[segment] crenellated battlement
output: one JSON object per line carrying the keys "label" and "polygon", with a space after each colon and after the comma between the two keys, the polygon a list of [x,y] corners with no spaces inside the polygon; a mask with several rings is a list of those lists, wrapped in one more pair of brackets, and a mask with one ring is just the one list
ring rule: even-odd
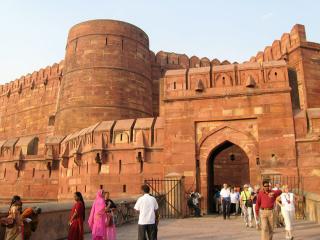
{"label": "crenellated battlement", "polygon": [[17,92],[21,93],[25,88],[31,88],[31,89],[37,86],[42,84],[47,85],[49,81],[55,78],[61,78],[62,76],[64,62],[63,60],[58,63],[54,63],[54,64],[45,68],[41,68],[41,69],[32,73],[27,74],[15,80],[0,86],[0,97],[7,94],[8,98],[12,93]]}
{"label": "crenellated battlement", "polygon": [[264,62],[278,60],[282,59],[287,60],[287,54],[298,47],[302,46],[303,47],[315,47],[320,49],[320,44],[309,42],[307,41],[305,29],[304,25],[296,24],[289,33],[283,33],[280,40],[274,40],[271,46],[265,47],[264,51],[260,51],[254,56],[250,58],[249,62]]}
{"label": "crenellated battlement", "polygon": [[[16,80],[1,86],[0,87],[0,139],[7,139],[13,137],[17,137],[35,135],[39,135],[40,139],[44,139],[46,135],[53,131],[52,125],[53,127],[54,122],[57,99],[64,66],[64,61],[52,65],[21,77]],[[39,147],[42,148],[43,144]]]}
{"label": "crenellated battlement", "polygon": [[225,60],[221,62],[217,59],[209,60],[209,58],[205,57],[200,58],[196,56],[189,57],[185,54],[181,54],[170,52],[160,51],[156,54],[151,51],[150,50],[151,62],[154,64],[160,65],[162,67],[168,69],[182,68],[186,69],[191,68],[205,67],[230,64],[230,62],[226,60]]}

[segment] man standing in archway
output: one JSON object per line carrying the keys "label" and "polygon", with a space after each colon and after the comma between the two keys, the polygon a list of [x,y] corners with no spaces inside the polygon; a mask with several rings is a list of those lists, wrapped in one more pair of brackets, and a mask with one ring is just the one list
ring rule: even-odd
{"label": "man standing in archway", "polygon": [[230,218],[230,208],[231,198],[230,194],[231,194],[227,184],[225,183],[224,183],[220,193],[221,202],[222,206],[223,218],[226,219],[226,217]]}

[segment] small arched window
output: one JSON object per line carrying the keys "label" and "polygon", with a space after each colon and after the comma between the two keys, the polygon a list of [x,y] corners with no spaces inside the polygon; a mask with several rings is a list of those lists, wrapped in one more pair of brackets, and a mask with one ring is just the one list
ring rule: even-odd
{"label": "small arched window", "polygon": [[39,140],[36,136],[32,141],[29,142],[27,150],[27,155],[37,155],[38,153],[38,144]]}

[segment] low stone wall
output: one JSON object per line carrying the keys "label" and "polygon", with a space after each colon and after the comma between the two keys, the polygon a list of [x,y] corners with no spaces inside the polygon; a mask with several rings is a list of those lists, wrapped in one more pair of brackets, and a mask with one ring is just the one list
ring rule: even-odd
{"label": "low stone wall", "polygon": [[308,220],[320,223],[320,196],[319,194],[311,193],[306,193],[306,215]]}
{"label": "low stone wall", "polygon": [[[44,203],[24,204],[23,208],[36,206],[41,208],[42,212],[39,217],[39,223],[36,232],[32,234],[32,240],[41,240],[45,239],[52,240],[61,240],[67,238],[68,228],[68,222],[72,206],[73,206],[74,202],[47,202],[49,203]],[[120,199],[113,201],[117,204],[117,209],[115,212],[115,221],[118,226],[130,222],[134,222],[137,220],[137,216],[133,208],[136,200],[136,198],[132,199]],[[85,234],[90,232],[87,221],[90,213],[90,211],[93,201],[86,201],[86,218],[84,226]],[[8,210],[8,207],[0,207],[0,215],[5,216]]]}

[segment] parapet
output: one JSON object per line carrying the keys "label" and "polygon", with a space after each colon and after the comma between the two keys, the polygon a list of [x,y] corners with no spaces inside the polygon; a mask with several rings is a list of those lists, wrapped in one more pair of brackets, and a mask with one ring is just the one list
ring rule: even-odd
{"label": "parapet", "polygon": [[265,47],[264,51],[261,51],[256,54],[256,56],[251,57],[249,61],[252,62],[264,62],[278,60],[282,59],[286,60],[286,54],[290,53],[290,52],[298,47],[307,45],[310,46],[316,46],[320,49],[320,45],[315,43],[307,42],[306,34],[305,30],[305,26],[300,24],[295,24],[290,32],[291,33],[283,33],[280,40],[276,40],[271,44],[273,45]]}
{"label": "parapet", "polygon": [[50,80],[54,78],[61,80],[64,65],[64,61],[60,61],[59,63],[54,63],[54,64],[43,69],[38,70],[20,77],[20,78],[0,86],[0,96],[6,95],[8,97],[13,93],[15,92],[22,93],[23,90],[28,88],[32,89],[39,85],[44,84],[42,85],[47,85]]}
{"label": "parapet", "polygon": [[151,63],[156,64],[166,69],[177,69],[181,68],[186,69],[191,68],[208,67],[212,66],[230,64],[230,62],[226,60],[225,60],[221,62],[217,59],[214,59],[210,61],[207,57],[200,58],[196,56],[193,56],[189,58],[186,54],[182,54],[170,52],[160,51],[156,54],[154,54],[151,50],[150,53]]}
{"label": "parapet", "polygon": [[12,160],[19,161],[24,159],[28,156],[34,156],[39,155],[38,150],[39,138],[36,136],[26,136],[24,137],[7,139],[0,141],[0,159],[5,160]]}
{"label": "parapet", "polygon": [[127,119],[112,121],[103,121],[96,124],[67,135],[61,143],[60,159],[69,158],[78,154],[80,155],[86,152],[95,151],[101,152],[100,156],[104,156],[104,152],[115,149],[123,149],[130,150],[141,149],[157,147],[161,147],[163,143],[163,138],[164,124],[162,118],[158,117],[159,118],[149,118]]}
{"label": "parapet", "polygon": [[115,36],[120,35],[129,37],[140,43],[149,47],[149,39],[147,34],[143,30],[136,26],[132,24],[125,22],[117,20],[107,19],[96,19],[94,20],[90,20],[76,24],[70,30],[68,39],[68,43],[73,40],[84,36],[95,35],[105,35],[107,32],[111,36]]}
{"label": "parapet", "polygon": [[164,100],[190,97],[201,98],[207,96],[224,96],[232,94],[246,94],[261,93],[279,88],[288,91],[290,90],[288,80],[287,63],[282,59],[281,61],[274,61],[259,63],[234,64],[197,68],[192,68],[188,70],[168,70],[164,77]]}

